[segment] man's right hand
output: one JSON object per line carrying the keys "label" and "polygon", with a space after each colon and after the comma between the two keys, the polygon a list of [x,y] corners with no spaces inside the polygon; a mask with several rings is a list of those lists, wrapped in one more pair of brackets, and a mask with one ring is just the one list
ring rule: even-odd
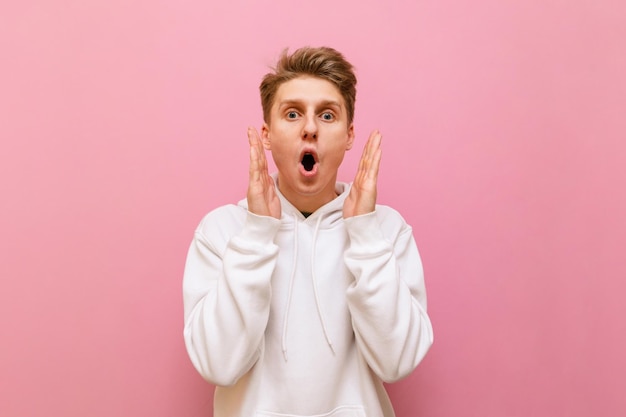
{"label": "man's right hand", "polygon": [[252,127],[248,127],[248,136],[250,148],[249,182],[247,194],[248,210],[253,213],[262,216],[269,216],[280,219],[281,215],[281,207],[279,199],[276,193],[275,186],[273,178],[269,175],[267,161],[261,140],[256,129]]}

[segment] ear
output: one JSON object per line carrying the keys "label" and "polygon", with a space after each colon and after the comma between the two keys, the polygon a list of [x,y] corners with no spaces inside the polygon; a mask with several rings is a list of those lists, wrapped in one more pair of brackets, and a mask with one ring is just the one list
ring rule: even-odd
{"label": "ear", "polygon": [[269,133],[269,126],[268,124],[264,122],[261,131],[261,138],[263,146],[265,150],[271,150],[271,145]]}
{"label": "ear", "polygon": [[354,129],[354,125],[355,124],[351,123],[348,129],[348,136],[346,146],[346,150],[350,150],[352,147],[354,142],[355,136]]}

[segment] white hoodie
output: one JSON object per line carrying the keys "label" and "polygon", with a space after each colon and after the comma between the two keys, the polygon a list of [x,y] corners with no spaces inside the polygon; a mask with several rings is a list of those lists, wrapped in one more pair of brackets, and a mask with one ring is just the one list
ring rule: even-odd
{"label": "white hoodie", "polygon": [[221,207],[206,215],[197,229],[188,254],[183,283],[185,324],[184,335],[187,351],[194,366],[207,381],[215,384],[214,417],[286,417],[290,416],[345,417],[391,417],[394,413],[382,383],[395,381],[410,374],[425,355],[433,341],[432,327],[426,312],[426,295],[421,262],[411,229],[397,212],[386,206],[377,206],[375,212],[347,219],[342,218],[342,206],[349,190],[348,184],[337,183],[336,190],[339,196],[306,218],[278,192],[282,207],[281,220],[248,213],[246,201]]}

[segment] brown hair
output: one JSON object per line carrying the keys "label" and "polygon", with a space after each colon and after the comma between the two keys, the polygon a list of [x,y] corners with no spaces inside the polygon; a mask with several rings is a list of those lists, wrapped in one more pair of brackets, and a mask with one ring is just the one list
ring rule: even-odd
{"label": "brown hair", "polygon": [[353,70],[353,66],[335,49],[327,47],[314,48],[310,47],[302,47],[289,55],[287,48],[283,51],[273,71],[265,75],[259,87],[264,121],[269,124],[271,110],[277,90],[283,83],[303,75],[309,75],[329,81],[337,87],[344,99],[346,107],[349,125],[353,121],[356,96],[356,77]]}

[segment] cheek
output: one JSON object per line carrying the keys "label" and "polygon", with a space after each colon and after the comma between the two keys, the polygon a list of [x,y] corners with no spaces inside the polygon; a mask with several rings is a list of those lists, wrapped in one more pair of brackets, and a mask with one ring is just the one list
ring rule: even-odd
{"label": "cheek", "polygon": [[332,147],[327,149],[328,159],[332,160],[334,165],[340,164],[343,160],[345,153],[345,142],[337,141]]}
{"label": "cheek", "polygon": [[288,123],[282,123],[279,121],[273,125],[271,129],[268,131],[268,135],[273,142],[283,142],[287,140],[294,134],[292,133],[293,127]]}
{"label": "cheek", "polygon": [[331,149],[335,152],[345,152],[349,147],[350,140],[350,136],[346,133],[345,129],[337,129],[332,136],[332,138],[329,144],[329,149]]}
{"label": "cheek", "polygon": [[294,152],[292,146],[289,146],[289,143],[280,140],[278,141],[273,141],[272,144],[271,151],[274,161],[280,161],[284,159],[290,158],[290,157]]}

